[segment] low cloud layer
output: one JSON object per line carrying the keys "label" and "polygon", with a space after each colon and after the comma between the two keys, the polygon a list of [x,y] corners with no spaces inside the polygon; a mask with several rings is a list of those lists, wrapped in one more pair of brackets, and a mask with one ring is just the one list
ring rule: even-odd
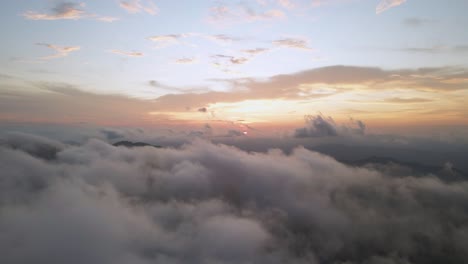
{"label": "low cloud layer", "polygon": [[[263,154],[249,153],[230,147],[197,141],[178,149],[136,148],[115,147],[94,139],[81,146],[70,146],[33,136],[9,134],[1,139],[0,164],[2,169],[0,189],[0,246],[3,260],[7,263],[185,263],[396,263],[465,263],[468,259],[466,245],[468,241],[468,182],[464,180],[449,183],[439,180],[436,175],[417,176],[388,175],[371,169],[348,167],[326,156],[299,147],[287,155],[275,149]],[[47,148],[55,153],[51,156],[42,156],[36,149]]]}

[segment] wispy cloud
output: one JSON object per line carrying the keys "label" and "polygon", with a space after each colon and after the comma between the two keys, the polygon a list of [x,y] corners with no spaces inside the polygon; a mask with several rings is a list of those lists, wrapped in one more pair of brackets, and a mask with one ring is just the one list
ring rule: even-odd
{"label": "wispy cloud", "polygon": [[376,10],[376,14],[379,14],[389,9],[400,5],[406,2],[406,0],[383,0],[377,5]]}
{"label": "wispy cloud", "polygon": [[142,57],[145,55],[141,52],[131,51],[125,51],[114,49],[113,50],[109,50],[109,52],[119,55],[127,56],[130,57]]}
{"label": "wispy cloud", "polygon": [[96,20],[104,22],[109,22],[109,23],[120,20],[120,18],[108,16],[100,16],[102,17],[97,17]]}
{"label": "wispy cloud", "polygon": [[425,103],[433,101],[434,100],[423,98],[408,98],[392,97],[394,98],[389,98],[384,100],[385,102],[392,103],[399,103],[397,104],[404,103]]}
{"label": "wispy cloud", "polygon": [[254,55],[253,56],[261,54],[269,51],[271,49],[265,48],[256,48],[252,49],[246,49],[241,51],[250,55]]}
{"label": "wispy cloud", "polygon": [[223,34],[216,34],[214,35],[206,35],[205,37],[210,40],[220,43],[232,43],[232,42],[240,40],[240,38],[237,38]]}
{"label": "wispy cloud", "polygon": [[252,22],[257,21],[282,19],[286,18],[286,14],[283,11],[276,9],[265,10],[267,11],[253,9],[249,5],[245,4],[231,5],[220,4],[211,8],[210,7],[210,12],[209,21],[217,23],[221,22],[234,23]]}
{"label": "wispy cloud", "polygon": [[175,61],[176,64],[193,64],[197,62],[197,59],[193,57],[186,57],[184,58],[180,58],[176,60]]}
{"label": "wispy cloud", "polygon": [[149,37],[147,39],[157,44],[159,48],[165,47],[171,45],[178,44],[180,43],[179,40],[186,37],[190,36],[190,34],[170,34],[166,35],[157,35]]}
{"label": "wispy cloud", "polygon": [[439,45],[433,45],[435,46],[423,47],[408,47],[396,49],[393,49],[397,51],[416,53],[431,53],[431,54],[448,52],[457,53],[463,53],[468,52],[468,45],[457,45],[453,46]]}
{"label": "wispy cloud", "polygon": [[158,8],[154,2],[150,0],[143,1],[139,0],[132,0],[128,1],[121,1],[119,2],[119,6],[124,9],[128,12],[132,14],[143,12],[147,13],[151,15],[155,15],[157,14],[159,9]]}
{"label": "wispy cloud", "polygon": [[61,46],[52,44],[44,43],[36,43],[36,45],[43,46],[53,50],[57,53],[54,54],[49,56],[42,57],[39,59],[46,60],[60,58],[68,56],[72,52],[80,50],[80,46]]}
{"label": "wispy cloud", "polygon": [[272,44],[276,46],[290,48],[294,48],[308,50],[313,50],[308,44],[308,40],[296,38],[285,38],[281,39],[278,39],[273,41]]}
{"label": "wispy cloud", "polygon": [[410,18],[406,18],[403,22],[404,25],[413,27],[417,27],[429,24],[435,22],[437,22],[436,21],[432,19],[429,19],[412,17]]}
{"label": "wispy cloud", "polygon": [[84,10],[85,3],[59,2],[48,12],[28,11],[22,14],[23,17],[30,20],[76,20],[88,18],[89,19],[94,19],[98,21],[107,22],[114,22],[120,19],[115,17],[109,16],[101,16],[96,14],[88,13]]}
{"label": "wispy cloud", "polygon": [[210,56],[216,60],[215,63],[221,64],[220,61],[222,61],[226,62],[230,64],[238,65],[243,64],[249,61],[249,59],[245,57],[238,57],[227,55],[219,54],[215,54],[217,55]]}
{"label": "wispy cloud", "polygon": [[278,4],[284,8],[291,9],[295,7],[295,3],[293,1],[289,0],[278,0]]}

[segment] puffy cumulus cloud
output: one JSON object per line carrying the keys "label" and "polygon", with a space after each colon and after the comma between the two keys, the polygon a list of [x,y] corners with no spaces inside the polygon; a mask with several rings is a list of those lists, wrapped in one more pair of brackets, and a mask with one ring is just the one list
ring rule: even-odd
{"label": "puffy cumulus cloud", "polygon": [[[468,259],[466,248],[468,240],[468,182],[464,179],[449,184],[431,174],[417,177],[388,175],[368,168],[349,167],[326,156],[299,147],[287,155],[276,149],[265,153],[248,153],[232,147],[197,141],[179,148],[135,148],[115,147],[93,139],[83,145],[75,146],[61,146],[52,160],[30,155],[27,151],[7,145],[0,146],[0,210],[0,245],[2,249],[2,260],[8,263],[123,263],[395,263],[465,263]],[[47,144],[53,147],[60,143],[33,137],[23,136],[26,145]]]}
{"label": "puffy cumulus cloud", "polygon": [[379,14],[389,9],[400,5],[406,2],[406,0],[383,0],[377,5],[376,10],[376,14]]}
{"label": "puffy cumulus cloud", "polygon": [[317,115],[311,115],[305,116],[306,127],[296,129],[294,135],[294,136],[299,138],[316,137],[325,137],[330,136],[332,137],[346,135],[364,135],[366,128],[366,126],[363,121],[359,120],[350,119],[351,123],[351,126],[347,125],[341,125],[336,124],[332,117],[326,117],[321,114]]}

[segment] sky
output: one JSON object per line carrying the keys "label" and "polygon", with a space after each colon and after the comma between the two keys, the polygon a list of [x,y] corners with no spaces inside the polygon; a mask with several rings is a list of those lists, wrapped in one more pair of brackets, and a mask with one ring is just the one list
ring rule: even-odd
{"label": "sky", "polygon": [[0,263],[17,264],[57,263],[78,264],[237,264],[257,263],[280,264],[468,264],[468,30],[468,0],[140,0],[0,0],[0,255]]}
{"label": "sky", "polygon": [[328,0],[184,1],[120,0],[84,1],[21,0],[2,2],[0,32],[4,36],[0,51],[0,122],[69,124],[84,123],[118,126],[192,126],[201,127],[221,121],[261,128],[269,133],[292,133],[310,115],[330,116],[342,123],[364,120],[368,126],[378,131],[382,129],[410,130],[431,127],[459,127],[468,125],[468,109],[465,105],[468,95],[468,35],[466,31],[468,2],[463,0],[444,2],[433,0]]}

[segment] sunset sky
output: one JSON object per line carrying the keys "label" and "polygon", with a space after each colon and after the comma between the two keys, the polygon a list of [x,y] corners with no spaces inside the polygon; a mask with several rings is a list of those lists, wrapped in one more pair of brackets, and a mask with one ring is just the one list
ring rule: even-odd
{"label": "sunset sky", "polygon": [[0,264],[11,264],[427,264],[462,264],[468,262],[468,0],[1,0],[0,13]]}
{"label": "sunset sky", "polygon": [[362,119],[369,128],[459,126],[468,125],[468,36],[466,32],[468,3],[464,0],[327,0],[185,1],[117,0],[85,1],[20,0],[2,2],[0,32],[3,36],[0,52],[0,122],[72,124],[79,123],[119,126],[188,126],[201,127],[221,122],[250,127],[261,127],[270,132],[274,129],[285,131],[303,125],[305,115],[331,116],[338,122],[352,122]]}

